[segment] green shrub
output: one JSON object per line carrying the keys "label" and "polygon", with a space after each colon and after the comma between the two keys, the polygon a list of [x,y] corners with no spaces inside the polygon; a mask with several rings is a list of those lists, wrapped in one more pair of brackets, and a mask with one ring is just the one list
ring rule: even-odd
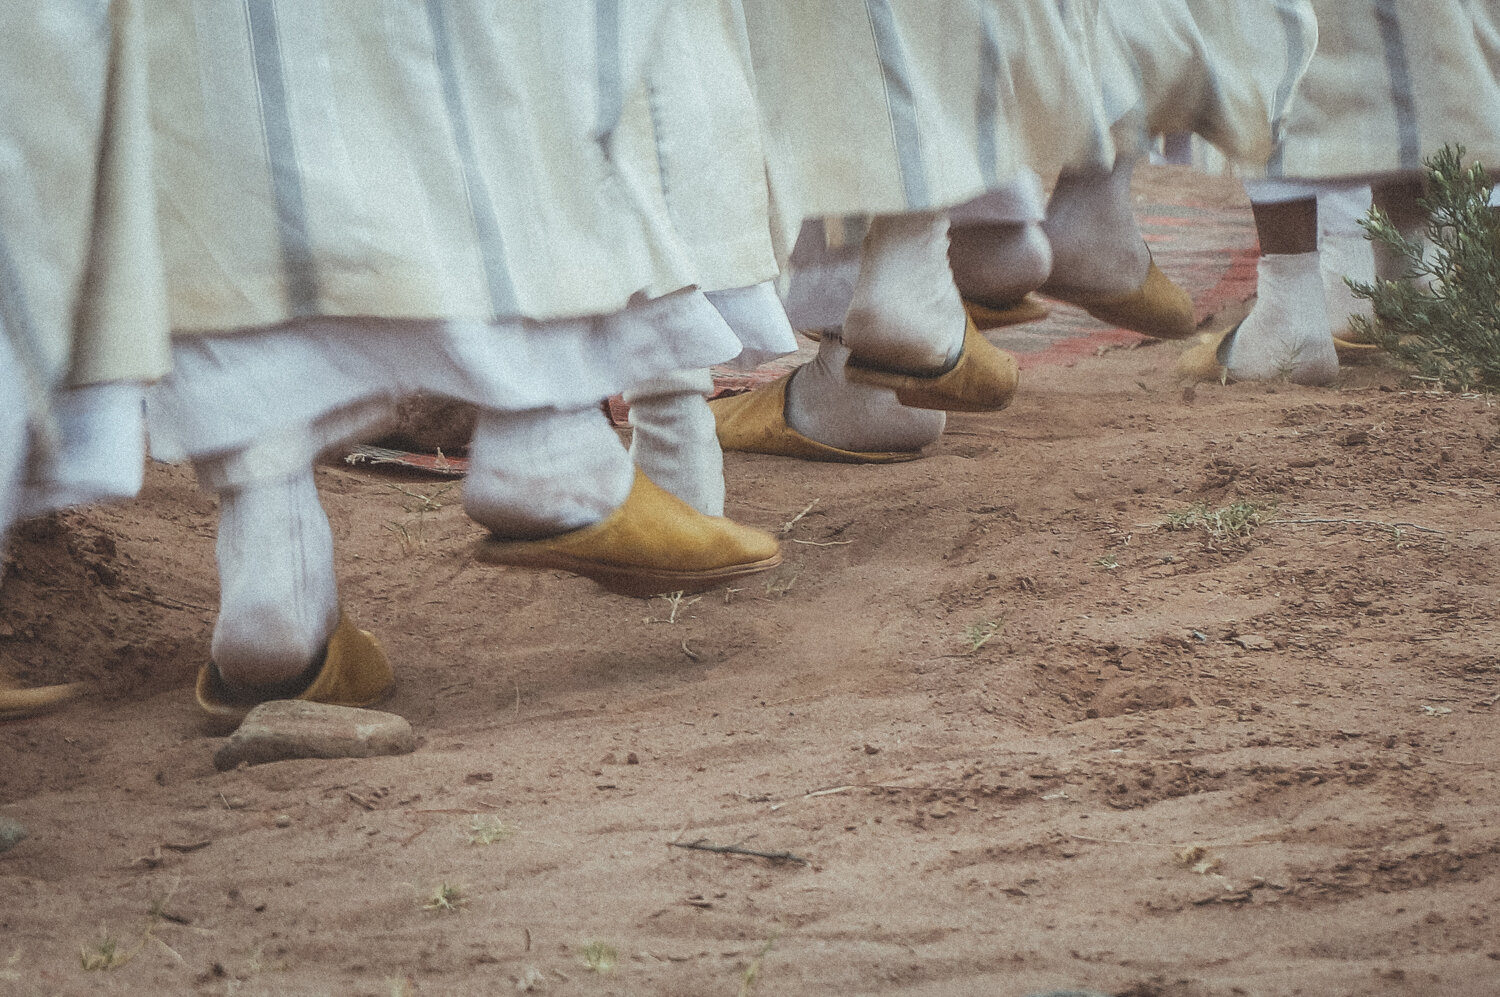
{"label": "green shrub", "polygon": [[1348,281],[1357,296],[1371,300],[1374,318],[1354,317],[1355,330],[1412,368],[1417,377],[1453,391],[1500,390],[1500,216],[1488,206],[1492,188],[1480,163],[1465,164],[1462,146],[1445,148],[1427,160],[1427,195],[1417,202],[1429,214],[1425,234],[1431,245],[1405,238],[1384,213],[1375,208],[1361,223],[1373,241],[1388,248],[1405,265],[1401,280]]}

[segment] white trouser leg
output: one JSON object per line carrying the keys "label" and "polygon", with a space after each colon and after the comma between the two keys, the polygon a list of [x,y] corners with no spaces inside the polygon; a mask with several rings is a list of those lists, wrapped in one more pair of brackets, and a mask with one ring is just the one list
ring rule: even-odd
{"label": "white trouser leg", "polygon": [[1041,223],[1046,217],[1046,201],[1044,185],[1039,175],[1027,169],[1001,185],[974,199],[952,209],[949,214],[953,229],[977,225],[1000,224]]}
{"label": "white trouser leg", "polygon": [[224,678],[232,685],[265,686],[294,679],[320,659],[327,641],[338,623],[339,609],[330,526],[318,499],[311,467],[288,476],[229,487],[219,492],[220,510],[217,550],[220,585],[220,609],[212,640],[212,658]]}
{"label": "white trouser leg", "polygon": [[0,571],[3,567],[8,531],[16,516],[21,494],[21,485],[29,447],[28,416],[25,383],[3,327],[0,325]]}
{"label": "white trouser leg", "polygon": [[[1330,184],[1316,190],[1319,236],[1321,240],[1334,236],[1364,237],[1364,231],[1358,222],[1367,215],[1372,202],[1372,192],[1368,184]],[[1251,185],[1247,182],[1247,190]]]}
{"label": "white trouser leg", "polygon": [[112,382],[58,390],[52,397],[52,410],[57,440],[51,453],[31,455],[27,486],[18,515],[28,517],[71,506],[131,498],[138,494],[143,483],[145,457],[143,404],[145,387],[137,382]]}
{"label": "white trouser leg", "polygon": [[798,369],[787,389],[786,420],[791,429],[825,445],[852,451],[873,452],[915,451],[939,439],[945,424],[944,412],[903,407],[892,391],[848,381],[843,371],[850,352],[837,336],[824,333],[816,359]]}
{"label": "white trouser leg", "polygon": [[629,454],[636,467],[657,484],[706,515],[723,516],[725,490],[722,452],[717,437],[714,417],[705,400],[713,390],[713,379],[708,369],[680,371],[639,384],[623,394],[630,407],[630,420],[633,430]]}
{"label": "white trouser leg", "polygon": [[627,452],[599,409],[567,411],[546,409],[521,412],[481,411],[470,453],[470,470],[464,484],[464,507],[471,517],[504,539],[537,539],[585,527],[601,521],[624,502],[633,486],[634,470]]}
{"label": "white trouser leg", "polygon": [[741,342],[743,351],[730,363],[733,367],[749,370],[778,356],[797,351],[798,346],[795,334],[773,282],[767,281],[747,287],[705,292],[705,296]]}
{"label": "white trouser leg", "polygon": [[1324,293],[1318,252],[1262,256],[1258,263],[1257,299],[1249,315],[1240,325],[1224,361],[1232,377],[1241,380],[1269,380],[1284,378],[1300,384],[1318,385],[1330,383],[1338,373],[1338,360],[1327,324]]}
{"label": "white trouser leg", "polygon": [[1052,247],[1040,224],[1046,216],[1042,180],[1029,170],[1001,187],[951,211],[950,262],[958,288],[964,297],[992,305],[1015,301],[1046,282],[1052,267]]}
{"label": "white trouser leg", "polygon": [[993,305],[1015,301],[1043,285],[1051,273],[1052,255],[1050,241],[1037,223],[994,224],[979,227],[954,229],[951,258],[956,283],[966,298]]}
{"label": "white trouser leg", "polygon": [[966,319],[948,260],[948,218],[942,213],[879,216],[872,221],[863,243],[860,271],[843,328],[843,341],[856,356],[873,366],[909,373],[933,373],[947,368],[961,352]]}
{"label": "white trouser leg", "polygon": [[1345,335],[1352,315],[1371,316],[1372,308],[1370,300],[1355,297],[1344,278],[1371,284],[1375,276],[1375,259],[1372,247],[1359,223],[1371,206],[1371,192],[1368,185],[1328,187],[1317,194],[1317,209],[1319,229],[1318,244],[1329,329],[1336,335]]}
{"label": "white trouser leg", "polygon": [[1043,227],[1052,247],[1052,265],[1046,288],[1099,295],[1132,293],[1146,280],[1150,257],[1134,215],[1130,191],[1136,160],[1121,156],[1112,169],[1063,172],[1053,190]]}

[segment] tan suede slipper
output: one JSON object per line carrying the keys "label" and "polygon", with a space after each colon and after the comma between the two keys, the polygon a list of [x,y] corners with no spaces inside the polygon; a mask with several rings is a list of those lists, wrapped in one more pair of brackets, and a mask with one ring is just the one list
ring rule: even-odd
{"label": "tan suede slipper", "polygon": [[1083,308],[1092,316],[1106,323],[1157,338],[1172,340],[1190,338],[1196,330],[1194,305],[1190,295],[1164,274],[1153,261],[1149,261],[1147,274],[1143,283],[1136,291],[1123,295],[1100,295],[1043,289],[1048,296]]}
{"label": "tan suede slipper", "polygon": [[539,541],[511,541],[491,537],[475,547],[475,558],[485,563],[565,570],[591,579],[613,593],[635,596],[701,591],[774,569],[783,562],[778,542],[768,533],[741,525],[723,517],[705,515],[658,486],[637,469],[634,485],[625,502],[600,523]]}
{"label": "tan suede slipper", "polygon": [[368,707],[384,699],[394,686],[393,669],[378,640],[370,633],[358,628],[343,614],[330,638],[322,661],[315,665],[309,680],[297,691],[301,680],[271,689],[233,688],[222,677],[216,665],[211,662],[201,668],[197,677],[196,698],[200,707],[215,720],[238,723],[256,704],[277,699],[291,699],[353,707]]}
{"label": "tan suede slipper", "polygon": [[63,684],[29,688],[16,688],[0,681],[0,721],[22,718],[52,708],[69,700],[84,689],[83,683]]}
{"label": "tan suede slipper", "polygon": [[1335,348],[1341,361],[1357,361],[1370,359],[1381,350],[1379,345],[1362,339],[1357,331],[1350,325],[1346,325],[1342,330],[1333,334]]}
{"label": "tan suede slipper", "polygon": [[1008,405],[1019,384],[1019,368],[1014,357],[992,345],[977,329],[973,319],[968,318],[962,348],[957,361],[947,370],[936,375],[922,376],[894,372],[860,365],[852,354],[846,365],[845,374],[849,381],[892,390],[902,404],[913,408],[973,412],[997,411]]}
{"label": "tan suede slipper", "polygon": [[1228,381],[1227,355],[1233,336],[1239,327],[1239,322],[1229,327],[1212,332],[1201,333],[1190,347],[1179,357],[1175,370],[1177,377],[1199,381],[1216,381],[1222,383]]}
{"label": "tan suede slipper", "polygon": [[825,445],[799,433],[788,425],[785,417],[786,391],[794,372],[746,393],[714,399],[709,404],[715,418],[719,442],[723,450],[767,454],[813,461],[882,464],[914,460],[922,457],[919,451],[877,452],[849,451]]}
{"label": "tan suede slipper", "polygon": [[1050,308],[1035,294],[1027,294],[1015,300],[991,305],[967,298],[963,299],[964,308],[977,328],[982,331],[1042,320],[1050,314]]}

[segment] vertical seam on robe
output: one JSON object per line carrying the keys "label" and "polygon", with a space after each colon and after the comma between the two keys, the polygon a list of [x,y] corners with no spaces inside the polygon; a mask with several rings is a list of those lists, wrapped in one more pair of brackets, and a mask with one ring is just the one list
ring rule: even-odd
{"label": "vertical seam on robe", "polygon": [[1419,132],[1416,119],[1412,78],[1405,43],[1395,0],[1378,0],[1375,15],[1383,45],[1398,139],[1398,161],[1401,169],[1418,169],[1421,165],[1421,152]]}
{"label": "vertical seam on robe", "polygon": [[623,113],[623,73],[621,47],[619,0],[595,0],[595,31],[597,70],[598,117],[596,121],[596,138],[608,159],[609,151],[608,143]]}
{"label": "vertical seam on robe", "polygon": [[660,89],[653,79],[648,78],[645,82],[646,103],[652,131],[653,146],[657,168],[659,185],[667,211],[668,216],[675,221],[671,192],[673,177],[669,171],[667,153],[663,146],[664,120]]}
{"label": "vertical seam on robe", "polygon": [[469,126],[444,9],[444,0],[426,0],[426,10],[434,45],[433,56],[440,82],[445,110],[459,160],[471,222],[478,244],[480,261],[484,274],[493,318],[513,318],[517,312],[516,296],[507,265],[507,255],[492,199],[485,183]]}
{"label": "vertical seam on robe", "polygon": [[1271,128],[1273,151],[1267,166],[1268,176],[1279,176],[1283,175],[1285,154],[1284,133],[1287,115],[1295,89],[1305,71],[1308,54],[1303,43],[1302,19],[1292,7],[1281,1],[1276,7],[1285,35],[1286,69],[1273,97]]}
{"label": "vertical seam on robe", "polygon": [[999,111],[998,95],[1000,63],[1000,49],[996,26],[990,8],[985,8],[982,14],[980,80],[976,111],[977,118],[978,156],[982,182],[989,190],[999,186],[997,158],[997,137],[996,118]]}
{"label": "vertical seam on robe", "polygon": [[921,210],[930,206],[914,95],[910,73],[889,0],[866,0],[866,9],[881,70],[889,120],[896,149],[899,170],[908,210]]}
{"label": "vertical seam on robe", "polygon": [[301,317],[317,314],[319,290],[309,235],[305,197],[288,104],[280,37],[275,0],[246,0],[246,10],[262,125],[277,216],[278,235],[287,282],[287,297],[291,315]]}

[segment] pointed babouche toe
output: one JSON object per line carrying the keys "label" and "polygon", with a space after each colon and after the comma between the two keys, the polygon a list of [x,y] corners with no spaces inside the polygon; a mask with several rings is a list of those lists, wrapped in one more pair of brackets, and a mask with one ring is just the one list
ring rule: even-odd
{"label": "pointed babouche toe", "polygon": [[588,577],[613,593],[642,597],[675,592],[691,593],[725,585],[778,567],[782,560],[779,543],[769,533],[736,523],[724,517],[705,515],[658,486],[637,469],[633,488],[623,504],[599,523],[545,539],[519,541],[494,537],[481,541],[474,551],[477,560],[489,564],[558,569]]}
{"label": "pointed babouche toe", "polygon": [[229,685],[212,661],[202,667],[197,678],[196,699],[201,709],[217,722],[238,723],[257,704],[272,700],[289,699],[352,707],[368,707],[387,697],[394,684],[393,670],[383,649],[373,634],[358,628],[342,613],[339,622],[329,640],[323,656],[301,679],[273,688],[240,687]]}

